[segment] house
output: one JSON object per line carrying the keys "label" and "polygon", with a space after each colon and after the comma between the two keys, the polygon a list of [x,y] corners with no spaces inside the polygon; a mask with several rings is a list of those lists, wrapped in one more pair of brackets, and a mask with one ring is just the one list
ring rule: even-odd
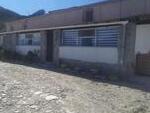
{"label": "house", "polygon": [[83,6],[53,11],[52,11],[45,15],[41,16],[24,19],[6,23],[7,32],[0,33],[3,41],[2,46],[10,50],[18,52],[22,54],[27,54],[28,51],[36,51],[43,62],[52,62],[56,64],[64,63],[74,65],[84,66],[86,65],[96,67],[103,67],[104,70],[112,70],[124,72],[128,72],[132,73],[137,71],[144,74],[150,74],[150,34],[150,0],[110,0],[102,2]]}

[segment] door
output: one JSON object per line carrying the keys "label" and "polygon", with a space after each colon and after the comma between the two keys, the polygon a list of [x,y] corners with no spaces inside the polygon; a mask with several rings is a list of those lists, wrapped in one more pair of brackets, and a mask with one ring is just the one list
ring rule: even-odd
{"label": "door", "polygon": [[53,31],[47,31],[47,60],[48,62],[52,62],[53,60]]}
{"label": "door", "polygon": [[137,25],[136,28],[136,43],[135,50],[136,54],[135,52],[136,56],[136,72],[138,72],[140,74],[150,75],[150,24],[142,24],[144,25],[140,24],[142,25]]}
{"label": "door", "polygon": [[139,74],[150,75],[150,53],[148,54],[137,54],[136,59],[136,70]]}

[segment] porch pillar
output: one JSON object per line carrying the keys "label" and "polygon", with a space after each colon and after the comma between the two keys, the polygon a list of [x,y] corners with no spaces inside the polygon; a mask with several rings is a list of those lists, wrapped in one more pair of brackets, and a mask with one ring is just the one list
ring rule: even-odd
{"label": "porch pillar", "polygon": [[54,37],[53,42],[53,48],[54,46],[53,53],[53,63],[57,66],[59,66],[59,50],[60,42],[61,34],[61,30],[54,30],[53,33],[53,39]]}
{"label": "porch pillar", "polygon": [[124,66],[127,72],[132,73],[134,73],[135,69],[135,47],[136,33],[136,24],[134,23],[128,23],[126,27],[125,40],[125,46],[124,50],[125,48],[124,53]]}
{"label": "porch pillar", "polygon": [[41,61],[46,62],[47,50],[47,32],[45,31],[40,31],[41,37],[41,46],[40,44],[41,48],[40,53],[40,57]]}

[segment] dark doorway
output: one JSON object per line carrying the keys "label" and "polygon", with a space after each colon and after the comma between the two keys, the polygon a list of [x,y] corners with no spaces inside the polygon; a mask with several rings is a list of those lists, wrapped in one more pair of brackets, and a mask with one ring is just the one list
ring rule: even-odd
{"label": "dark doorway", "polygon": [[48,62],[52,62],[53,60],[53,31],[47,31],[47,60]]}

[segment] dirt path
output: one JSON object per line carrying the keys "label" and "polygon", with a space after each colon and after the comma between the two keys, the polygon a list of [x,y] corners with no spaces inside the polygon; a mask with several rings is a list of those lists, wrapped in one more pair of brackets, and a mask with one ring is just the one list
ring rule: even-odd
{"label": "dirt path", "polygon": [[78,77],[70,76],[66,74],[63,74],[51,71],[40,69],[19,65],[0,62],[0,113],[150,113],[150,93],[139,90],[133,89],[126,87],[109,84],[108,83],[96,82]]}

